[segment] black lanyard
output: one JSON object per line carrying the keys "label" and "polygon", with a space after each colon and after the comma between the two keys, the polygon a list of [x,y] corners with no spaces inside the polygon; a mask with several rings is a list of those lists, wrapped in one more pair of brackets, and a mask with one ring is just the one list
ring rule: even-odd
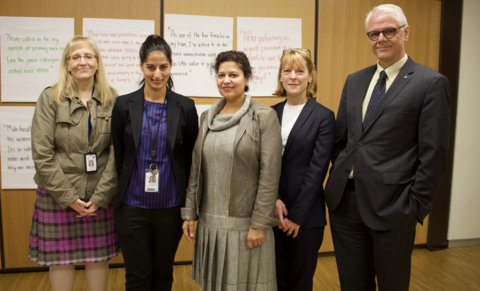
{"label": "black lanyard", "polygon": [[[147,116],[146,116],[148,128],[150,135],[150,141],[151,149],[150,153],[151,159],[151,163],[154,164],[155,162],[155,158],[157,154],[155,150],[154,143],[154,141],[158,139],[159,131],[161,124],[160,124],[162,120],[164,112],[167,110],[168,104],[162,111],[160,116],[159,123],[159,124],[156,131],[155,136],[153,136],[149,120],[148,111],[147,109]],[[165,105],[167,100],[167,96],[166,94],[163,104]],[[145,102],[143,107],[147,108],[147,104]]]}

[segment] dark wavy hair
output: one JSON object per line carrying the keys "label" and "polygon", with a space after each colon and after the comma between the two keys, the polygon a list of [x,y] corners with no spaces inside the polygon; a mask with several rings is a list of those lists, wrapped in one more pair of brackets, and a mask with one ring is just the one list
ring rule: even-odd
{"label": "dark wavy hair", "polygon": [[[148,56],[151,52],[155,52],[157,51],[163,53],[167,58],[170,64],[172,63],[172,51],[170,47],[166,41],[161,37],[157,35],[149,35],[141,46],[139,52],[139,57],[142,64],[145,62]],[[171,73],[166,85],[166,91],[167,93],[173,90],[174,85]],[[146,79],[143,78],[139,85],[143,85]]]}
{"label": "dark wavy hair", "polygon": [[[217,55],[215,62],[211,66],[210,70],[217,75],[219,68],[222,63],[232,61],[237,63],[240,68],[243,72],[245,78],[252,78],[253,74],[248,57],[244,52],[240,51],[235,51],[231,50],[227,51],[221,53]],[[247,84],[245,87],[245,92],[248,92],[249,88]]]}

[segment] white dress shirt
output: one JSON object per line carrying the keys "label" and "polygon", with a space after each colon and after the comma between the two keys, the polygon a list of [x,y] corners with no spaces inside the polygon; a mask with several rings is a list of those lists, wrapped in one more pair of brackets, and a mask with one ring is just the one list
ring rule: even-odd
{"label": "white dress shirt", "polygon": [[297,105],[293,106],[286,103],[284,109],[282,119],[281,131],[282,141],[282,156],[284,151],[287,141],[289,135],[305,104]]}

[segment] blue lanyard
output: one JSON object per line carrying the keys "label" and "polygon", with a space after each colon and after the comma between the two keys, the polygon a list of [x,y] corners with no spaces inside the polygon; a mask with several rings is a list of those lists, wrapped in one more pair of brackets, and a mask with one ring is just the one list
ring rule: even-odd
{"label": "blue lanyard", "polygon": [[[91,115],[89,111],[88,122],[88,135],[87,139],[88,137],[89,147],[89,152],[90,150],[90,140],[89,138],[92,130]],[[94,98],[93,97],[95,86],[93,86],[92,91],[92,96],[90,97]]]}
{"label": "blue lanyard", "polygon": [[[147,109],[146,116],[148,128],[150,135],[150,143],[151,149],[150,153],[151,159],[151,163],[154,164],[155,162],[156,156],[157,154],[155,150],[155,142],[153,142],[158,140],[159,130],[161,126],[161,122],[163,117],[164,112],[167,110],[168,105],[164,107],[161,113],[158,126],[154,137],[148,116],[147,104],[144,100],[144,107],[146,111]],[[166,94],[163,104],[165,105],[167,100],[167,96]]]}

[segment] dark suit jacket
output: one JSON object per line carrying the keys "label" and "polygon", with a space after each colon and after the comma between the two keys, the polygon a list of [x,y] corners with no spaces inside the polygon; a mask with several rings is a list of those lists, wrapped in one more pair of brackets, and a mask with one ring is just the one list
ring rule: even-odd
{"label": "dark suit jacket", "polygon": [[[311,98],[306,103],[292,129],[288,137],[282,159],[282,167],[279,190],[279,197],[285,204],[288,211],[287,218],[304,228],[322,227],[326,225],[325,210],[325,204],[323,194],[323,182],[327,173],[335,137],[335,117],[333,112],[320,104],[316,102],[316,98]],[[281,124],[286,100],[271,107],[277,112]]]}
{"label": "dark suit jacket", "polygon": [[416,217],[421,223],[431,208],[432,193],[445,169],[449,135],[449,82],[444,76],[429,68],[416,63],[409,58],[379,104],[367,128],[362,133],[362,103],[372,77],[376,69],[376,65],[359,71],[348,76],[343,90],[337,117],[335,150],[333,156],[331,173],[325,192],[325,198],[330,211],[335,210],[341,200],[350,171],[354,165],[354,178],[359,209],[364,222],[371,228],[377,230],[390,230],[406,224]]}
{"label": "dark suit jacket", "polygon": [[[117,194],[114,198],[114,207],[119,208],[123,202],[124,193],[127,189],[136,159],[138,149],[141,138],[144,97],[144,87],[132,93],[118,97],[112,112],[112,135],[115,154],[115,159],[118,178],[118,190]],[[194,101],[174,92],[167,93],[167,151],[173,170],[175,180],[182,207],[185,203],[186,189],[191,167],[193,147],[198,133],[198,117],[194,103]]]}

